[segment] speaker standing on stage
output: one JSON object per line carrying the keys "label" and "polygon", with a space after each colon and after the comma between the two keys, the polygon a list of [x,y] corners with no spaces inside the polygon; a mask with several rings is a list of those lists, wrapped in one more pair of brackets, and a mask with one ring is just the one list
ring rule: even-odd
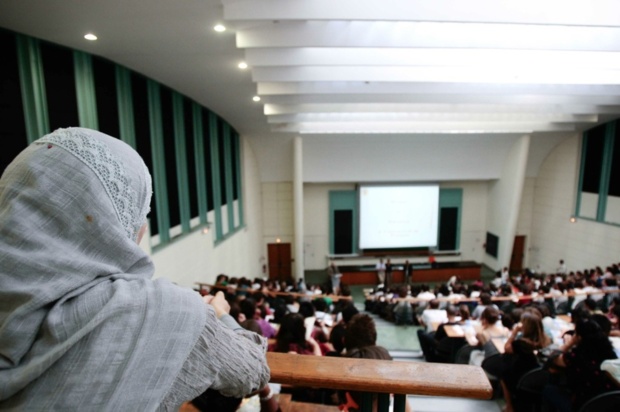
{"label": "speaker standing on stage", "polygon": [[412,275],[412,265],[408,262],[410,261],[406,260],[403,266],[404,276],[405,284],[410,285],[412,281],[411,277]]}
{"label": "speaker standing on stage", "polygon": [[385,266],[385,284],[384,286],[386,289],[391,285],[392,281],[392,273],[393,267],[391,263],[390,259],[387,259]]}
{"label": "speaker standing on stage", "polygon": [[378,264],[377,262],[376,268],[377,272],[378,284],[384,284],[385,280],[386,266],[382,259],[381,258]]}

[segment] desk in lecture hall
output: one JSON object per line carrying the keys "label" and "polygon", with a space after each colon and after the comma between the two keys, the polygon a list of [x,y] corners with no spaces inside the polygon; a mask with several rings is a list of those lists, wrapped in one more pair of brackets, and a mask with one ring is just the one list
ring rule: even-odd
{"label": "desk in lecture hall", "polygon": [[565,315],[561,314],[563,315],[556,315],[556,318],[560,319],[568,323],[572,323],[572,319],[570,315]]}
{"label": "desk in lecture hall", "polygon": [[[462,281],[479,280],[481,276],[481,265],[473,261],[439,262],[433,267],[427,264],[413,265],[413,282],[442,282],[447,281],[453,276],[458,276]],[[377,284],[377,271],[375,267],[371,266],[340,266],[339,268],[342,274],[341,282],[349,285],[372,284]],[[392,284],[401,284],[405,283],[404,274],[404,270],[393,270],[391,280]],[[395,264],[395,267],[402,268],[402,265]]]}

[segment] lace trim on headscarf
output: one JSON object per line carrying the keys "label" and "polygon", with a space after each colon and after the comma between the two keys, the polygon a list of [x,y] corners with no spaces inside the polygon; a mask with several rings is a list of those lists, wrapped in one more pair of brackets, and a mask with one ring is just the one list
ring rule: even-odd
{"label": "lace trim on headscarf", "polygon": [[137,194],[131,187],[130,182],[122,162],[113,155],[107,146],[95,139],[91,139],[88,135],[75,129],[58,129],[52,133],[44,136],[34,143],[39,144],[54,144],[68,151],[87,165],[97,176],[102,183],[113,204],[117,216],[129,238],[133,240],[137,239],[138,232],[148,211],[149,204],[144,207],[148,210],[139,210],[137,203]]}

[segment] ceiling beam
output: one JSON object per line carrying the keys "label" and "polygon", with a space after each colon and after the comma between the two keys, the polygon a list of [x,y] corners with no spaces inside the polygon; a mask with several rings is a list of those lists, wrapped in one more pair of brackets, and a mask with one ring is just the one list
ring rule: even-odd
{"label": "ceiling beam", "polygon": [[334,112],[357,113],[405,113],[409,112],[422,113],[443,113],[447,112],[458,113],[529,113],[533,112],[542,113],[600,114],[614,114],[620,112],[620,106],[602,106],[578,104],[524,104],[520,105],[498,104],[459,104],[451,103],[429,104],[403,103],[331,103],[320,104],[307,103],[286,105],[280,104],[264,104],[264,114],[268,116],[302,113],[325,113]]}
{"label": "ceiling beam", "polygon": [[331,81],[408,82],[454,82],[477,83],[528,84],[603,84],[616,85],[620,84],[620,70],[610,70],[590,68],[549,68],[533,65],[528,68],[514,69],[507,67],[503,70],[499,70],[495,67],[447,67],[443,66],[429,67],[415,67],[393,66],[380,67],[374,66],[316,66],[294,67],[260,67],[252,69],[252,79],[256,82],[278,82]]}
{"label": "ceiling beam", "polygon": [[393,21],[440,21],[463,22],[489,22],[526,23],[556,25],[598,25],[607,26],[620,25],[620,17],[617,0],[590,0],[586,2],[581,0],[521,0],[517,2],[503,0],[469,0],[465,2],[461,0],[383,0],[379,2],[375,0],[324,0],[302,1],[278,0],[224,0],[224,18],[229,21],[260,20],[370,20]]}
{"label": "ceiling beam", "polygon": [[319,66],[323,65],[336,66],[494,66],[530,67],[534,61],[536,66],[546,66],[580,68],[586,67],[614,69],[620,68],[620,52],[560,50],[522,50],[454,48],[410,48],[342,47],[327,48],[313,47],[293,47],[273,48],[266,47],[245,49],[245,62],[252,67],[273,66]]}
{"label": "ceiling beam", "polygon": [[473,23],[391,22],[380,21],[374,22],[308,21],[306,22],[294,22],[266,23],[260,26],[237,31],[236,42],[238,48],[287,47],[365,47],[428,48],[463,48],[596,51],[620,52],[620,27],[547,26],[539,25],[518,25],[494,23],[482,24]]}
{"label": "ceiling beam", "polygon": [[384,104],[388,103],[467,104],[500,104],[523,105],[559,105],[574,104],[581,105],[614,106],[620,105],[620,96],[585,96],[563,95],[538,95],[534,94],[526,95],[473,94],[395,94],[376,94],[372,95],[356,94],[346,94],[280,95],[264,96],[261,101],[266,104],[287,104],[320,103],[326,104],[335,103],[377,103]]}
{"label": "ceiling beam", "polygon": [[433,94],[513,94],[546,95],[613,96],[620,96],[620,85],[576,85],[554,84],[509,84],[487,83],[466,84],[449,82],[422,83],[414,82],[364,82],[345,81],[341,82],[257,82],[257,93],[262,96],[271,95],[316,94]]}
{"label": "ceiling beam", "polygon": [[468,122],[528,122],[579,123],[595,123],[599,120],[596,114],[584,115],[579,115],[560,113],[514,112],[404,112],[355,113],[339,112],[328,112],[326,113],[304,113],[272,115],[268,116],[268,123],[331,122],[376,122],[380,121],[393,122],[425,122],[432,121],[453,122],[457,121]]}
{"label": "ceiling beam", "polygon": [[273,124],[271,130],[275,132],[316,133],[341,133],[370,134],[419,133],[528,133],[544,131],[575,131],[575,126],[567,124],[517,122],[510,123],[506,122],[359,122],[355,123],[345,122],[302,122],[298,123]]}

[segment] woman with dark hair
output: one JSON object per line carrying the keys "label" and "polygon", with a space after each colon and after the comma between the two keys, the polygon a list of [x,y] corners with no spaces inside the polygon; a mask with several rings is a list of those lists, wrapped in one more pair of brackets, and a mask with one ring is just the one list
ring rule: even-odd
{"label": "woman with dark hair", "polygon": [[597,323],[591,319],[583,318],[576,325],[574,334],[562,348],[560,355],[552,361],[554,367],[564,372],[566,379],[566,387],[548,384],[543,391],[543,397],[555,411],[566,411],[577,410],[588,400],[600,394],[614,389],[615,385],[609,377],[601,371],[600,366],[604,360],[617,358],[612,345],[608,337]]}
{"label": "woman with dark hair", "polygon": [[469,345],[474,346],[483,345],[494,338],[503,338],[508,336],[509,332],[499,321],[501,316],[499,310],[492,306],[488,306],[482,313],[480,319],[480,329],[475,331],[475,334],[470,332],[465,334],[466,339]]}
{"label": "woman with dark hair", "polygon": [[481,317],[483,311],[488,307],[495,307],[496,309],[500,309],[492,302],[491,295],[488,293],[485,292],[481,293],[479,298],[480,302],[476,307],[472,313],[471,316],[473,319],[477,319]]}
{"label": "woman with dark hair", "polygon": [[391,360],[391,357],[385,348],[376,345],[377,333],[375,324],[372,318],[366,314],[357,314],[348,322],[345,338],[345,343],[346,353],[348,357],[361,357],[354,354],[360,351],[367,351],[374,347],[376,352],[382,352],[380,356],[375,357],[375,359],[384,359]]}
{"label": "woman with dark hair", "polygon": [[619,337],[620,335],[620,305],[616,304],[609,310],[608,316],[610,320],[611,326],[610,336],[614,336]]}
{"label": "woman with dark hair", "polygon": [[485,371],[500,379],[506,405],[505,411],[509,412],[513,411],[513,396],[515,393],[518,382],[523,375],[539,366],[537,356],[537,352],[551,344],[551,340],[544,332],[542,320],[537,314],[532,311],[525,311],[522,315],[519,323],[515,324],[509,337],[505,344],[504,353],[499,357],[491,359],[483,364]]}
{"label": "woman with dark hair", "polygon": [[280,327],[276,336],[276,342],[269,345],[268,351],[286,353],[292,353],[321,356],[321,350],[317,342],[311,338],[306,338],[306,329],[303,316],[297,313],[289,313],[284,316],[281,321]]}
{"label": "woman with dark hair", "polygon": [[[306,329],[304,325],[304,317],[298,313],[288,313],[282,318],[278,332],[276,336],[276,342],[269,345],[268,350],[272,352],[287,353],[306,355],[322,356],[321,346],[311,337],[307,338]],[[282,393],[290,393],[293,400],[303,402],[323,403],[326,397],[324,390],[311,388],[294,386],[294,387],[282,388]]]}
{"label": "woman with dark hair", "polygon": [[[346,350],[346,356],[351,358],[366,359],[392,360],[392,357],[384,347],[376,345],[377,333],[375,324],[372,318],[366,314],[357,314],[351,318],[347,326],[344,339]],[[339,407],[344,411],[357,411],[361,402],[361,394],[353,392],[346,392],[344,395],[343,404]],[[374,395],[372,411],[377,411],[377,397]],[[411,410],[407,402],[406,407],[407,412]]]}
{"label": "woman with dark hair", "polygon": [[265,321],[264,317],[266,312],[264,306],[258,307],[256,301],[252,298],[245,298],[239,304],[239,311],[243,314],[245,319],[239,322],[254,320],[259,325],[260,329],[259,334],[268,339],[275,337],[276,331],[266,319]]}

